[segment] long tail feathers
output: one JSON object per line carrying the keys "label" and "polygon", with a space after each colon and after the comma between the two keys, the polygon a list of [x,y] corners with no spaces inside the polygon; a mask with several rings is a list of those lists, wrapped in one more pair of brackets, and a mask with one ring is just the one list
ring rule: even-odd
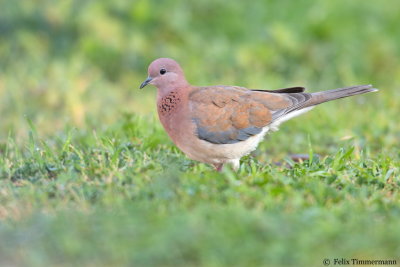
{"label": "long tail feathers", "polygon": [[275,126],[283,122],[299,115],[306,112],[316,105],[326,102],[355,95],[378,91],[378,89],[372,87],[372,85],[362,85],[358,86],[348,87],[313,93],[288,93],[293,100],[293,105],[288,108],[280,110],[274,112],[272,116],[273,120],[271,124],[273,126],[275,121]]}
{"label": "long tail feathers", "polygon": [[343,98],[356,95],[361,94],[378,91],[378,89],[372,87],[372,85],[358,85],[360,86],[356,86],[341,88],[325,91],[320,92],[312,93],[312,98],[308,105],[306,106],[313,106],[322,103],[337,99]]}

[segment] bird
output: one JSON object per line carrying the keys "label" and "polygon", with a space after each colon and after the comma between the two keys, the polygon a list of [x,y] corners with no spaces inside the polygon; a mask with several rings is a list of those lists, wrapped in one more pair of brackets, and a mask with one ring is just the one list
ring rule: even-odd
{"label": "bird", "polygon": [[197,161],[213,165],[216,171],[221,171],[225,164],[231,164],[235,171],[240,167],[240,159],[244,156],[255,150],[267,132],[276,131],[281,123],[307,112],[319,104],[338,99],[361,94],[378,91],[370,85],[360,85],[310,93],[305,92],[305,87],[292,87],[274,90],[249,89],[238,86],[194,86],[189,84],[180,65],[175,60],[168,58],[158,58],[151,63],[148,68],[148,76],[140,86],[140,90],[149,84],[157,87],[157,110],[160,122],[175,145],[191,159]]}

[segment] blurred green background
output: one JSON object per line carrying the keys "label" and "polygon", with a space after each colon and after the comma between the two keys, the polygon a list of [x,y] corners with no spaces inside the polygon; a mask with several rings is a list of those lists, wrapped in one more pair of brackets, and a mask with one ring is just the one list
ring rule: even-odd
{"label": "blurred green background", "polygon": [[[0,18],[0,265],[66,266],[75,264],[93,266],[129,265],[136,266],[265,266],[270,265],[321,266],[324,258],[344,257],[400,259],[399,154],[400,126],[399,120],[400,102],[400,6],[396,0],[276,1],[225,1],[221,0],[187,1],[68,0],[58,1],[15,1],[1,0]],[[373,84],[380,92],[324,104],[311,112],[283,125],[280,131],[269,136],[253,155],[245,159],[240,172],[236,174],[228,170],[221,174],[214,173],[208,166],[190,161],[175,148],[159,124],[155,108],[155,88],[137,89],[146,76],[149,63],[159,57],[171,57],[181,64],[189,81],[195,85],[237,85],[251,88],[270,89],[305,85],[310,92],[360,84]],[[310,148],[322,157],[314,162],[295,165],[293,169],[275,167],[272,162],[285,161],[290,153],[308,153]]]}
{"label": "blurred green background", "polygon": [[[19,136],[27,133],[26,115],[32,120],[42,134],[51,134],[64,129],[66,124],[85,129],[95,129],[106,127],[119,118],[121,113],[147,114],[155,112],[154,97],[155,89],[137,90],[142,80],[146,77],[148,64],[157,57],[172,57],[182,64],[190,82],[195,85],[232,84],[255,88],[271,89],[300,85],[309,87],[311,91],[325,90],[343,86],[371,83],[382,90],[379,94],[328,104],[331,108],[344,105],[348,112],[336,121],[355,113],[357,121],[345,122],[347,126],[359,127],[374,118],[379,128],[386,129],[397,125],[391,120],[382,120],[398,111],[400,68],[398,63],[400,38],[398,13],[400,8],[395,1],[387,1],[383,4],[376,1],[323,1],[319,3],[307,1],[259,1],[249,4],[238,1],[161,1],[67,1],[56,2],[50,1],[3,1],[0,22],[1,43],[0,48],[1,67],[0,92],[2,121],[0,135],[4,139],[11,132]],[[356,104],[367,99],[369,104],[362,107]],[[318,120],[317,115],[308,119]],[[327,109],[321,108],[318,112],[322,113]]]}

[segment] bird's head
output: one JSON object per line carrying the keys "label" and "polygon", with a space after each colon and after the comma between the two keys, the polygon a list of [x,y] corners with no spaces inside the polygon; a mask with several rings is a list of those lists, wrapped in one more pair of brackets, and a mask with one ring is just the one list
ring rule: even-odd
{"label": "bird's head", "polygon": [[187,82],[184,75],[183,71],[177,62],[169,58],[158,58],[151,63],[148,68],[148,76],[146,80],[140,85],[140,90],[148,84],[156,86],[159,90],[163,90],[174,87],[175,88],[187,85]]}

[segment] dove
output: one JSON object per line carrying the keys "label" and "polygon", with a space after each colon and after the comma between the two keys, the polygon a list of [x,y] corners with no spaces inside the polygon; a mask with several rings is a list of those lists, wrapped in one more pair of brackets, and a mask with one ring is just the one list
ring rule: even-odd
{"label": "dove", "polygon": [[318,92],[306,93],[304,87],[295,87],[273,90],[249,89],[237,86],[194,86],[189,84],[180,65],[171,58],[158,58],[151,63],[148,68],[148,77],[140,86],[140,90],[150,83],[157,88],[157,108],[159,119],[165,130],[176,146],[190,158],[197,161],[213,165],[217,171],[221,171],[224,164],[231,164],[236,171],[240,165],[240,159],[244,156],[255,150],[267,132],[276,131],[281,123],[307,112],[317,105],[325,102],[356,95],[378,91],[370,85],[360,85]]}

